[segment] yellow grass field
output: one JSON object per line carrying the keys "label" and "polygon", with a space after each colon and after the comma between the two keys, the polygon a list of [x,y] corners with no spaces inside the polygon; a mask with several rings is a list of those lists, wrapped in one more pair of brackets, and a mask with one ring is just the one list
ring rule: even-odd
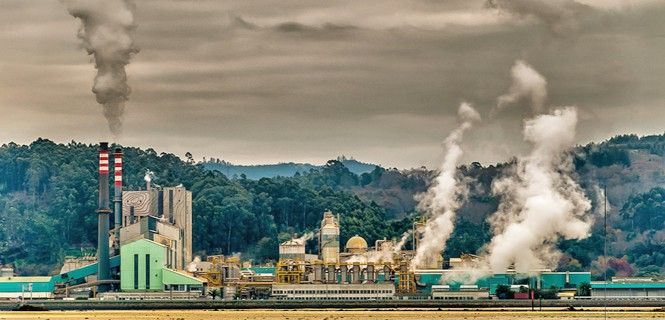
{"label": "yellow grass field", "polygon": [[351,310],[347,311],[333,310],[228,310],[220,311],[198,310],[167,310],[145,311],[126,311],[59,311],[37,312],[8,312],[0,313],[0,320],[19,319],[34,319],[51,320],[62,319],[85,320],[128,320],[132,319],[153,320],[207,320],[218,319],[241,320],[353,320],[391,320],[412,319],[416,320],[443,319],[488,319],[496,320],[529,319],[539,320],[550,319],[604,319],[606,315],[608,319],[624,319],[628,320],[647,319],[665,319],[665,312],[649,311],[608,311],[607,314],[602,310],[584,311],[469,311],[437,311],[415,310],[396,310],[392,311],[380,310]]}

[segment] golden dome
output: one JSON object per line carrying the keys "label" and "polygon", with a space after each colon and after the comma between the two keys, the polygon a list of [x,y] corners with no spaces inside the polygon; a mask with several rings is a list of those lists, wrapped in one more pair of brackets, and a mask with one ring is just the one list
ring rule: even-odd
{"label": "golden dome", "polygon": [[368,245],[365,239],[357,235],[355,235],[348,240],[345,247],[346,251],[354,254],[363,253],[367,251]]}

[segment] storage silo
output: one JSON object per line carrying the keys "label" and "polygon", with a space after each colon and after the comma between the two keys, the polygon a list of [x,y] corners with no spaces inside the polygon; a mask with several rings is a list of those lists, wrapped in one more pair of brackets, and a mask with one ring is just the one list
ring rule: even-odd
{"label": "storage silo", "polygon": [[339,222],[331,211],[326,211],[321,222],[321,227],[319,233],[319,255],[321,260],[325,263],[339,263],[339,245],[340,231]]}

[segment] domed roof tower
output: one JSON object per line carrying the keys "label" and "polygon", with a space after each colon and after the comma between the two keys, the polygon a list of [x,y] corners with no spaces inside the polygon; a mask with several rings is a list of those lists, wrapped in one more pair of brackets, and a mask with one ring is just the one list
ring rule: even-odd
{"label": "domed roof tower", "polygon": [[348,240],[345,246],[345,251],[354,254],[361,254],[366,252],[368,248],[368,245],[365,239],[359,236],[360,235],[355,235]]}

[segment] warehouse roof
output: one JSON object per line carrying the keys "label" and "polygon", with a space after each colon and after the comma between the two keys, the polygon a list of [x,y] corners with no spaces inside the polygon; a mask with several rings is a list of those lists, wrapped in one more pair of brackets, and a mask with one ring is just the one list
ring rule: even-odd
{"label": "warehouse roof", "polygon": [[44,282],[50,282],[51,278],[50,276],[30,276],[26,277],[18,276],[16,277],[0,277],[0,281],[1,283],[8,282],[21,282],[25,283]]}
{"label": "warehouse roof", "polygon": [[643,282],[621,283],[612,283],[596,282],[592,282],[591,285],[592,289],[652,289],[665,289],[665,282]]}

